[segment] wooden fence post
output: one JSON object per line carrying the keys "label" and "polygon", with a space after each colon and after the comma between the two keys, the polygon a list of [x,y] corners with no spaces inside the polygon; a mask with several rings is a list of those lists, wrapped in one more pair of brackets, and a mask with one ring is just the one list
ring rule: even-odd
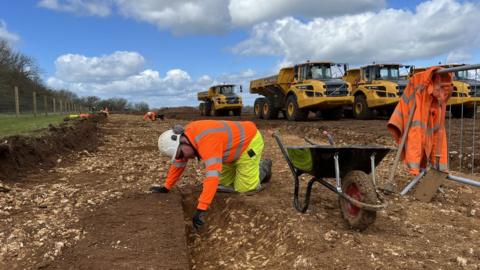
{"label": "wooden fence post", "polygon": [[45,116],[48,116],[48,109],[47,96],[44,96],[44,108]]}
{"label": "wooden fence post", "polygon": [[59,100],[60,109],[60,113],[63,113],[63,105],[61,100]]}
{"label": "wooden fence post", "polygon": [[15,97],[15,101],[16,117],[18,118],[20,113],[19,106],[19,97],[18,88],[16,85],[14,88]]}
{"label": "wooden fence post", "polygon": [[37,115],[37,106],[36,95],[36,91],[33,91],[33,113],[35,118]]}

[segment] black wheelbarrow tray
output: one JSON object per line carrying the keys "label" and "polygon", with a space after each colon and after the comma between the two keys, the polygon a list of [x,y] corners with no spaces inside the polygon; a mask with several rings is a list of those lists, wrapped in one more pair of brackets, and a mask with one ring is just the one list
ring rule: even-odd
{"label": "black wheelbarrow tray", "polygon": [[[381,161],[393,148],[375,145],[349,145],[345,146],[327,145],[284,146],[278,134],[273,134],[289,166],[294,178],[294,206],[298,211],[305,213],[309,206],[310,197],[313,184],[317,182],[339,195],[339,203],[343,218],[347,221],[351,228],[361,230],[365,229],[376,220],[376,212],[386,207],[382,196],[377,192],[375,177],[375,168]],[[304,204],[300,204],[299,197],[300,181],[299,177],[303,174],[308,174],[312,176],[307,185]],[[326,178],[335,178],[336,185],[327,182]]]}

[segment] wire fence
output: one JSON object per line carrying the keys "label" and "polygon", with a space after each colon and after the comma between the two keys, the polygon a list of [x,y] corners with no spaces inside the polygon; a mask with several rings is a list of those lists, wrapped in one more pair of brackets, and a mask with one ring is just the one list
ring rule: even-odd
{"label": "wire fence", "polygon": [[479,121],[478,108],[480,104],[480,69],[472,69],[461,72],[456,72],[454,78],[454,85],[452,94],[447,107],[448,114],[448,119],[446,119],[449,155],[449,169],[470,174],[476,174],[480,173],[480,154],[478,150],[479,146],[477,142],[480,132],[477,130],[480,125]]}
{"label": "wire fence", "polygon": [[37,91],[34,89],[25,89],[18,87],[11,87],[0,84],[0,115],[5,116],[11,116],[18,117],[26,115],[30,115],[35,117],[46,116],[50,114],[63,114],[79,112],[86,110],[81,105],[74,101],[50,92],[41,91]]}

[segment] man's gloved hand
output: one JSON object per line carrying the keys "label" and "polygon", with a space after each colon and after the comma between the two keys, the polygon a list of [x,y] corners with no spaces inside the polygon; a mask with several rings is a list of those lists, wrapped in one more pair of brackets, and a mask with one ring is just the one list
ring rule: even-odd
{"label": "man's gloved hand", "polygon": [[206,211],[204,210],[197,209],[192,219],[192,223],[194,228],[198,231],[205,223],[203,217],[206,213]]}
{"label": "man's gloved hand", "polygon": [[163,186],[162,187],[156,186],[152,186],[150,189],[151,192],[156,193],[168,193],[169,191],[170,190]]}

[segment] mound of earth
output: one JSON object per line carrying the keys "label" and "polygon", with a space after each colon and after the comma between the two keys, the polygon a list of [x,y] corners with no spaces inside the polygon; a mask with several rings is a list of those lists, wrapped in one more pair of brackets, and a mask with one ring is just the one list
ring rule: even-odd
{"label": "mound of earth", "polygon": [[50,126],[46,134],[38,137],[32,136],[23,136],[19,135],[3,138],[0,144],[0,180],[7,181],[11,181],[18,180],[21,175],[30,170],[40,168],[48,168],[54,166],[59,154],[68,151],[85,149],[89,151],[94,150],[97,146],[97,123],[100,119],[94,118],[86,120],[85,119],[62,123],[58,126]]}

